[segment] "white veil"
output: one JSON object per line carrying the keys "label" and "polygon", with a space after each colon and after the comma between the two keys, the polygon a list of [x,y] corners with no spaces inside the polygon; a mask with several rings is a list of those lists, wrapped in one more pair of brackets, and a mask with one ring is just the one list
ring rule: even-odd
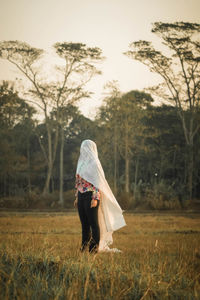
{"label": "white veil", "polygon": [[109,249],[109,245],[111,245],[113,241],[112,236],[113,231],[115,231],[126,225],[124,218],[122,214],[122,210],[119,205],[112,192],[105,178],[104,172],[100,162],[98,158],[98,154],[96,145],[93,141],[89,140],[84,140],[81,145],[80,151],[80,155],[77,166],[76,174],[78,174],[84,179],[92,184],[100,190],[101,197],[100,204],[98,212],[99,223],[100,229],[100,238],[99,251],[118,250],[116,249]]}

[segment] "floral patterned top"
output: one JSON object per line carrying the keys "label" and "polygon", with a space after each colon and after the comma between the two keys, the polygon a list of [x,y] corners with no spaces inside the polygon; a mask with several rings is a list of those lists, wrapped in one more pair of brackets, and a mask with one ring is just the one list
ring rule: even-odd
{"label": "floral patterned top", "polygon": [[100,200],[100,193],[99,189],[95,187],[90,183],[85,180],[78,174],[76,176],[76,181],[75,186],[76,192],[75,196],[77,197],[77,194],[79,190],[82,193],[90,191],[94,192],[93,193],[92,199],[96,200]]}

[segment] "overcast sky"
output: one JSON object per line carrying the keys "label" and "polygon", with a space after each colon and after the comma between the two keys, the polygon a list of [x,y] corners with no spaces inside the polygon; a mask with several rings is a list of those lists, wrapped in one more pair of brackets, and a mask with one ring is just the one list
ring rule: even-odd
{"label": "overcast sky", "polygon": [[[134,89],[142,89],[157,82],[158,77],[149,72],[146,67],[141,64],[126,57],[122,53],[128,50],[128,47],[131,42],[142,39],[149,40],[156,42],[154,35],[151,32],[152,23],[158,21],[167,22],[184,21],[200,23],[200,0],[0,0],[0,40],[18,40],[26,42],[33,46],[50,51],[52,46],[56,42],[81,42],[91,46],[96,46],[101,48],[106,59],[99,67],[104,73],[100,76],[96,76],[89,85],[88,87],[94,94],[90,100],[86,100],[81,105],[81,109],[85,115],[90,116],[94,115],[95,108],[99,106],[103,97],[103,87],[107,81],[118,80],[122,93]],[[5,79],[13,79],[17,77],[13,67],[4,61],[0,60],[0,80]]]}

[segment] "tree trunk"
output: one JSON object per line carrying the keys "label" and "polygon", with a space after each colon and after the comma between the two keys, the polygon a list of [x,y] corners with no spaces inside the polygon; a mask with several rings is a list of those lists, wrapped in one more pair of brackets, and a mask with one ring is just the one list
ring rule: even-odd
{"label": "tree trunk", "polygon": [[8,196],[7,195],[7,187],[6,189],[7,185],[7,180],[6,179],[7,177],[5,173],[4,178],[4,197]]}
{"label": "tree trunk", "polygon": [[48,154],[46,158],[47,162],[47,175],[44,188],[43,191],[43,195],[45,195],[49,193],[49,189],[50,183],[51,177],[52,179],[53,166],[55,159],[57,147],[58,141],[58,128],[56,128],[55,135],[53,142],[52,141],[52,131],[50,126],[52,126],[47,123],[48,121],[47,119],[46,124],[48,140]]}
{"label": "tree trunk", "polygon": [[50,164],[48,164],[47,169],[47,175],[44,188],[43,191],[43,195],[45,195],[49,194],[49,188],[51,176],[52,170],[52,165]]}
{"label": "tree trunk", "polygon": [[126,129],[125,136],[125,192],[128,193],[129,193],[129,158],[128,143],[129,142],[128,139],[128,133]]}
{"label": "tree trunk", "polygon": [[60,182],[59,199],[59,203],[60,203],[62,207],[64,203],[63,194],[63,160],[64,144],[64,131],[62,125],[60,131],[61,135],[61,139],[60,152]]}
{"label": "tree trunk", "polygon": [[51,190],[53,194],[55,190],[54,178],[52,173],[51,180]]}
{"label": "tree trunk", "polygon": [[117,147],[117,128],[115,125],[114,136],[114,192],[116,196],[117,193],[117,170],[118,162]]}
{"label": "tree trunk", "polygon": [[193,195],[192,193],[193,189],[193,171],[194,167],[193,158],[193,141],[191,141],[191,144],[189,146],[189,151],[188,168],[188,188],[189,196],[189,200],[192,201]]}
{"label": "tree trunk", "polygon": [[10,176],[8,173],[7,179],[8,193],[9,198],[11,195],[11,189],[10,180]]}
{"label": "tree trunk", "polygon": [[189,129],[187,129],[184,116],[180,115],[183,127],[183,129],[185,137],[186,144],[188,148],[187,156],[188,154],[187,161],[187,169],[186,167],[188,174],[187,178],[187,182],[189,199],[191,202],[193,197],[192,193],[193,189],[193,180],[194,162],[194,146],[193,144],[194,136],[197,131],[198,127],[197,126],[195,130],[193,127],[194,127],[194,115],[191,116],[190,121],[190,125]]}
{"label": "tree trunk", "polygon": [[128,193],[129,193],[129,160],[130,159],[126,158],[125,167],[125,192]]}
{"label": "tree trunk", "polygon": [[52,153],[52,136],[50,130],[49,125],[47,125],[48,144],[48,158],[47,171],[47,175],[44,188],[43,191],[43,195],[45,195],[49,193],[49,189],[50,181],[52,173],[53,166]]}
{"label": "tree trunk", "polygon": [[28,170],[28,179],[27,177],[28,185],[28,192],[30,195],[31,191],[31,177],[30,172],[31,174],[30,159],[30,148],[29,137],[27,140],[27,154]]}
{"label": "tree trunk", "polygon": [[134,188],[134,199],[136,199],[137,186],[138,176],[139,161],[139,160],[138,156],[136,160],[135,173]]}

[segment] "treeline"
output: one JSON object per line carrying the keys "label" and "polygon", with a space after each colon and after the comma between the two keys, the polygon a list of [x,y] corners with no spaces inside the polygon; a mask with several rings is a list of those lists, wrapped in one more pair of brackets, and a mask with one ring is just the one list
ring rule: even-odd
{"label": "treeline", "polygon": [[[22,92],[5,81],[0,86],[0,169],[1,207],[9,206],[26,207],[72,207],[74,196],[74,178],[81,141],[85,139],[93,139],[97,144],[100,158],[109,182],[122,207],[126,209],[139,206],[149,208],[176,208],[185,207],[186,203],[198,197],[200,189],[200,157],[199,153],[200,117],[200,44],[197,37],[200,30],[200,24],[179,22],[170,24],[158,22],[153,24],[152,32],[158,35],[164,45],[168,47],[168,57],[158,50],[148,41],[138,41],[131,44],[125,55],[144,64],[153,72],[158,74],[163,79],[162,83],[146,92],[134,90],[122,94],[114,82],[109,82],[107,86],[108,94],[93,121],[82,115],[78,108],[79,100],[91,97],[90,93],[86,88],[88,82],[95,76],[102,74],[96,65],[104,59],[101,49],[96,47],[92,48],[80,43],[56,43],[53,47],[61,63],[53,68],[55,81],[47,80],[47,71],[42,69],[42,58],[44,51],[18,41],[0,42],[0,57],[14,65],[31,86]],[[164,104],[157,106],[153,98],[160,100]]]}
{"label": "treeline", "polygon": [[[81,141],[88,138],[93,140],[97,143],[100,159],[104,168],[106,176],[121,204],[125,209],[140,206],[152,208],[176,208],[184,205],[185,200],[189,199],[188,182],[188,171],[187,164],[189,152],[185,143],[183,130],[175,108],[167,105],[157,106],[152,105],[153,100],[150,94],[138,91],[132,91],[122,95],[116,93],[106,98],[95,120],[91,120],[83,116],[75,105],[67,105],[66,124],[64,128],[63,173],[64,206],[71,207],[74,199],[74,182],[76,167]],[[41,143],[48,148],[46,127],[44,122],[38,124],[34,119],[36,112],[25,100],[21,99],[11,86],[5,82],[0,87],[1,94],[0,99],[0,167],[1,206],[5,205],[12,206],[17,204],[22,207],[57,207],[59,203],[60,177],[60,163],[61,135],[58,136],[58,144],[49,187],[49,193],[44,193],[47,174],[47,165]],[[194,148],[194,172],[193,197],[198,197],[200,190],[199,170],[200,164],[200,136],[198,132],[195,139]],[[55,136],[56,126],[53,113],[50,122]]]}

